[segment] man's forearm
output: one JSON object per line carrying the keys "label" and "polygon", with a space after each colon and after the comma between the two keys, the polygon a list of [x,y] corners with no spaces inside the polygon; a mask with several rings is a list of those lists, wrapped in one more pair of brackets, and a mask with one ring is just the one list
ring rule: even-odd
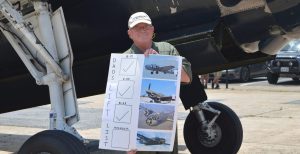
{"label": "man's forearm", "polygon": [[181,75],[181,82],[186,83],[190,83],[191,81],[191,80],[186,71],[182,68]]}

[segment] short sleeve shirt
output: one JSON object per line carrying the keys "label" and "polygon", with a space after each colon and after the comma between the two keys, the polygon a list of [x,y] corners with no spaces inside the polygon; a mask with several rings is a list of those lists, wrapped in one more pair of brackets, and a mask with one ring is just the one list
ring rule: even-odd
{"label": "short sleeve shirt", "polygon": [[[159,54],[163,55],[167,55],[180,56],[179,53],[175,47],[169,43],[165,42],[153,42],[152,45],[152,49],[153,49],[160,53]],[[192,79],[192,75],[191,66],[190,62],[187,61],[185,57],[183,57],[183,61],[182,62],[183,68],[188,75],[190,79]],[[127,54],[143,54],[143,52],[137,47],[133,44],[128,50],[123,53]]]}

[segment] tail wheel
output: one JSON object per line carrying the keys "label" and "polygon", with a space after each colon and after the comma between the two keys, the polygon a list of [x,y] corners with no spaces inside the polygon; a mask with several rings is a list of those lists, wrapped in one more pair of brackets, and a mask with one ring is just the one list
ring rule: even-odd
{"label": "tail wheel", "polygon": [[[207,103],[213,108],[217,110],[221,111],[221,113],[217,119],[209,132],[203,130],[200,122],[196,118],[193,112],[190,113],[187,118],[184,125],[184,137],[187,147],[192,154],[225,154],[223,153],[230,154],[236,154],[241,146],[243,136],[243,132],[241,123],[237,115],[228,107],[222,104],[214,102]],[[211,119],[215,116],[210,112],[204,110],[204,114],[207,119]]]}
{"label": "tail wheel", "polygon": [[58,130],[47,130],[38,133],[31,137],[23,144],[18,153],[19,154],[38,154],[42,153],[59,154],[89,154],[89,152],[82,142],[79,139],[72,135],[66,132]]}

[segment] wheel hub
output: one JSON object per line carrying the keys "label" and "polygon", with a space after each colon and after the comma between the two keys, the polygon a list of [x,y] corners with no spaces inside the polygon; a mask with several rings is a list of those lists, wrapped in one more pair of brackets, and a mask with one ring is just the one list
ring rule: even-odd
{"label": "wheel hub", "polygon": [[222,132],[219,126],[215,123],[216,124],[213,124],[211,128],[200,128],[198,131],[198,137],[201,144],[206,147],[213,147],[217,145],[221,140],[222,136]]}

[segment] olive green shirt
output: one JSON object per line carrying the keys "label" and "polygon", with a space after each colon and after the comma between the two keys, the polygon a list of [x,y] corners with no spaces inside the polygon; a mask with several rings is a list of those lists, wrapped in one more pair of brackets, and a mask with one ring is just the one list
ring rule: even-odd
{"label": "olive green shirt", "polygon": [[[175,47],[169,43],[165,42],[153,42],[151,48],[155,50],[160,54],[163,55],[167,55],[180,56],[179,53]],[[183,57],[182,65],[184,70],[187,74],[189,77],[191,81],[192,79],[192,74],[190,61],[189,63],[185,57]],[[137,47],[133,44],[128,50],[123,53],[127,54],[143,54],[143,52]]]}

